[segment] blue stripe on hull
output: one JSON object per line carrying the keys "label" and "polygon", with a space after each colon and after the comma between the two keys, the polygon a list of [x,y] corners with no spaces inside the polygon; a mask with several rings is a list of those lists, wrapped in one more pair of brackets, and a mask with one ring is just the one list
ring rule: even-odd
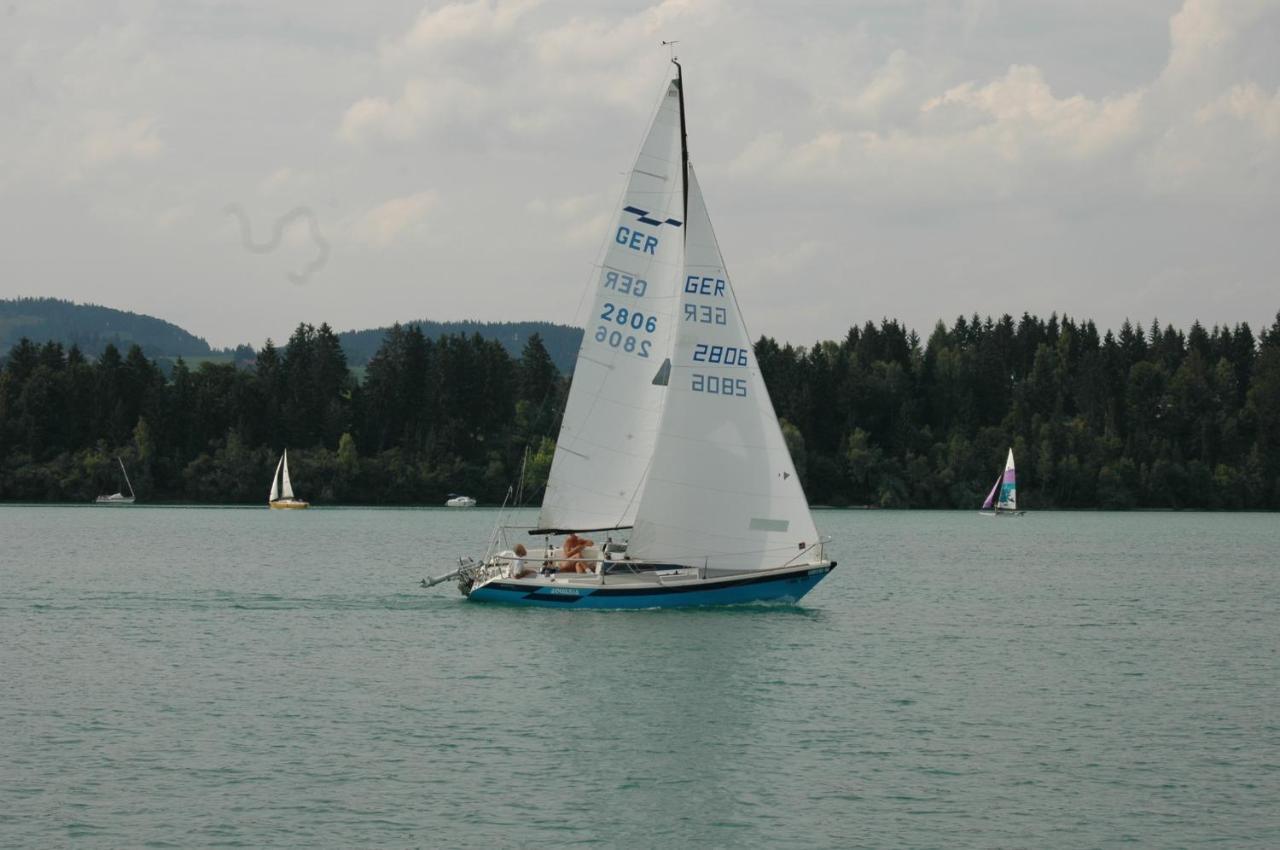
{"label": "blue stripe on hull", "polygon": [[834,564],[796,574],[772,579],[751,578],[710,589],[685,588],[611,588],[607,585],[596,587],[540,587],[535,590],[503,582],[495,582],[473,590],[469,598],[474,601],[545,607],[583,609],[637,609],[671,607],[728,605],[768,601],[797,601],[813,588],[833,568]]}

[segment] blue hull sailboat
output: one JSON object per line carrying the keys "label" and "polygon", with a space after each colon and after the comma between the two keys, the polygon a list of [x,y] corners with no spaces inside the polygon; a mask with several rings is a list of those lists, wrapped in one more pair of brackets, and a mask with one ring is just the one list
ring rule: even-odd
{"label": "blue hull sailboat", "polygon": [[463,561],[452,573],[422,582],[428,586],[454,578],[471,601],[579,609],[623,609],[798,601],[837,565],[826,555],[778,423],[687,151],[682,73],[678,61],[634,165],[592,286],[591,305],[536,529],[495,528],[483,558]]}
{"label": "blue hull sailboat", "polygon": [[666,607],[738,604],[765,602],[796,602],[810,590],[836,565],[830,562],[824,565],[797,570],[788,569],[776,575],[771,571],[758,575],[700,579],[693,572],[683,580],[673,577],[660,586],[651,580],[628,581],[620,576],[606,582],[577,581],[565,580],[532,585],[528,582],[496,580],[487,582],[469,591],[470,600],[562,608],[569,607],[587,609],[640,609]]}

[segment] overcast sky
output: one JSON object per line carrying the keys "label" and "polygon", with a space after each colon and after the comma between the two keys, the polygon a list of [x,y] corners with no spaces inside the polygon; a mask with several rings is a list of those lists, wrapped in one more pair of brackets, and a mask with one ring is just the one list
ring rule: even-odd
{"label": "overcast sky", "polygon": [[690,147],[750,330],[802,344],[843,335],[850,324],[896,316],[926,336],[936,320],[967,314],[1068,313],[1114,327],[1122,320],[1269,324],[1280,300],[1280,0],[867,0],[844,2],[409,2],[81,2],[0,0],[0,296],[54,296],[160,315],[220,345],[284,338],[299,320],[353,329],[415,318],[574,321],[608,222],[670,65],[662,39],[674,39],[685,66]]}

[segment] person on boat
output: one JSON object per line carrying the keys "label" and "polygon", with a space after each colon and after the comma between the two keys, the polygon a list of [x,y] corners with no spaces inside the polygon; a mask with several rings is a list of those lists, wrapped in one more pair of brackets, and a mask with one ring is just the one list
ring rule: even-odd
{"label": "person on boat", "polygon": [[586,548],[594,545],[594,541],[587,538],[580,537],[575,533],[571,533],[566,539],[562,549],[564,562],[558,571],[564,573],[570,572],[581,573],[589,573],[590,569],[584,561],[578,559]]}
{"label": "person on boat", "polygon": [[510,559],[509,572],[510,577],[517,579],[536,574],[534,570],[526,567],[525,558],[527,555],[527,549],[523,544],[517,543],[513,549],[513,555],[515,556]]}

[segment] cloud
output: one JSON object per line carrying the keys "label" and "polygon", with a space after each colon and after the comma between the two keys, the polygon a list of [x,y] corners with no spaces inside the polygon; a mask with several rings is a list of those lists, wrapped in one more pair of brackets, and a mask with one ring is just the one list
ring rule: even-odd
{"label": "cloud", "polygon": [[[305,227],[295,221],[272,259],[245,258],[210,214],[234,198],[256,212],[259,239],[268,239],[271,213],[305,207],[323,219],[333,250],[324,281],[379,281],[379,299],[352,299],[343,285],[308,289],[308,319],[379,323],[424,312],[422,268],[433,269],[453,315],[547,317],[578,300],[580,274],[615,210],[612,204],[669,67],[662,39],[679,39],[689,87],[690,143],[732,268],[760,331],[807,340],[870,314],[898,315],[921,328],[957,311],[1043,309],[1132,312],[1140,293],[1154,292],[1190,314],[1231,270],[1235,315],[1273,315],[1277,243],[1267,227],[1280,211],[1280,0],[1080,0],[782,4],[712,0],[642,0],[629,4],[415,0],[377,10],[293,0],[222,6],[216,16],[149,3],[73,4],[54,1],[16,6],[0,33],[10,75],[0,75],[0,212],[14,227],[5,251],[13,280],[37,280],[46,291],[154,311],[176,306],[228,341],[279,334],[298,320],[299,301],[276,283],[314,257]],[[108,293],[74,258],[99,255],[120,259]],[[514,291],[506,283],[531,274],[544,284]],[[76,233],[77,252],[62,251],[67,231]]]}
{"label": "cloud", "polygon": [[566,133],[575,122],[573,117],[603,106],[637,111],[651,104],[653,77],[636,71],[651,63],[662,39],[675,33],[708,28],[718,19],[720,0],[667,0],[617,20],[604,15],[578,15],[562,21],[534,20],[539,2],[489,2],[478,0],[422,11],[406,32],[385,44],[380,53],[392,93],[373,93],[358,99],[345,110],[338,125],[338,137],[348,143],[416,141],[434,133],[473,141],[478,137],[520,141]]}
{"label": "cloud", "polygon": [[573,246],[598,244],[603,237],[612,217],[601,195],[596,193],[591,193],[548,200],[539,197],[526,204],[526,210],[538,221],[549,220],[556,224],[555,232],[563,243]]}
{"label": "cloud", "polygon": [[431,79],[415,77],[407,80],[399,97],[392,99],[381,97],[364,98],[352,105],[343,116],[339,131],[340,138],[350,143],[360,143],[375,139],[402,143],[415,138],[424,127],[433,123],[440,128],[479,118],[486,95],[481,89],[462,80],[439,77]]}
{"label": "cloud", "polygon": [[467,51],[480,44],[501,42],[512,35],[522,18],[539,5],[538,0],[506,0],[502,2],[487,0],[474,0],[470,2],[450,3],[436,9],[424,8],[406,33],[391,43],[384,51],[384,57],[392,63],[413,54],[445,52],[455,53]]}
{"label": "cloud", "polygon": [[1148,191],[1159,196],[1193,196],[1206,199],[1271,200],[1280,189],[1280,166],[1276,154],[1280,136],[1280,88],[1270,94],[1255,82],[1235,84],[1181,120],[1170,124],[1140,157],[1138,167],[1145,179]]}
{"label": "cloud", "polygon": [[390,199],[369,210],[359,218],[354,227],[354,235],[360,241],[378,248],[385,248],[418,226],[438,204],[438,195],[431,190],[406,196]]}
{"label": "cloud", "polygon": [[925,102],[921,107],[922,115],[950,109],[969,113],[977,119],[966,130],[951,135],[949,139],[992,149],[1006,160],[1017,161],[1034,150],[1050,157],[1086,159],[1102,154],[1134,135],[1137,130],[1142,91],[1131,92],[1120,97],[1091,100],[1079,94],[1063,98],[1054,96],[1039,67],[1015,65],[1002,77],[980,87],[969,81]]}
{"label": "cloud", "polygon": [[729,164],[730,173],[765,175],[779,185],[827,191],[839,186],[884,202],[933,205],[999,199],[1041,203],[1083,196],[1092,182],[1095,197],[1128,193],[1217,197],[1270,191],[1278,179],[1274,165],[1280,89],[1274,93],[1248,78],[1249,58],[1269,49],[1262,20],[1277,21],[1280,3],[1186,0],[1169,22],[1170,45],[1165,64],[1149,81],[1103,95],[1058,92],[1042,66],[1014,63],[1000,76],[954,82],[934,94],[921,94],[929,76],[922,63],[902,47],[892,51],[884,63],[849,92],[829,99],[837,108],[822,112],[820,123],[798,122],[786,130],[770,129],[745,140]]}
{"label": "cloud", "polygon": [[904,50],[900,48],[892,52],[882,67],[878,69],[871,81],[854,95],[842,99],[842,106],[856,116],[872,121],[878,119],[886,109],[900,102],[908,92],[911,78],[916,70],[914,59]]}
{"label": "cloud", "polygon": [[1170,49],[1168,61],[1161,75],[1162,79],[1173,85],[1190,85],[1197,89],[1203,84],[1219,84],[1223,73],[1230,73],[1234,48],[1240,39],[1256,22],[1277,12],[1276,0],[1184,0],[1183,4],[1169,21]]}
{"label": "cloud", "polygon": [[131,121],[108,114],[95,116],[90,119],[93,125],[85,135],[80,147],[84,154],[83,162],[87,165],[103,165],[123,159],[150,159],[164,150],[164,143],[156,132],[154,118],[136,118]]}
{"label": "cloud", "polygon": [[310,190],[314,185],[316,180],[315,175],[289,166],[284,166],[276,169],[258,184],[258,191],[265,196],[295,195]]}
{"label": "cloud", "polygon": [[1234,85],[1216,100],[1197,111],[1195,117],[1198,124],[1205,125],[1224,120],[1239,122],[1246,131],[1250,130],[1269,142],[1280,140],[1280,89],[1269,95],[1257,84],[1251,83]]}

